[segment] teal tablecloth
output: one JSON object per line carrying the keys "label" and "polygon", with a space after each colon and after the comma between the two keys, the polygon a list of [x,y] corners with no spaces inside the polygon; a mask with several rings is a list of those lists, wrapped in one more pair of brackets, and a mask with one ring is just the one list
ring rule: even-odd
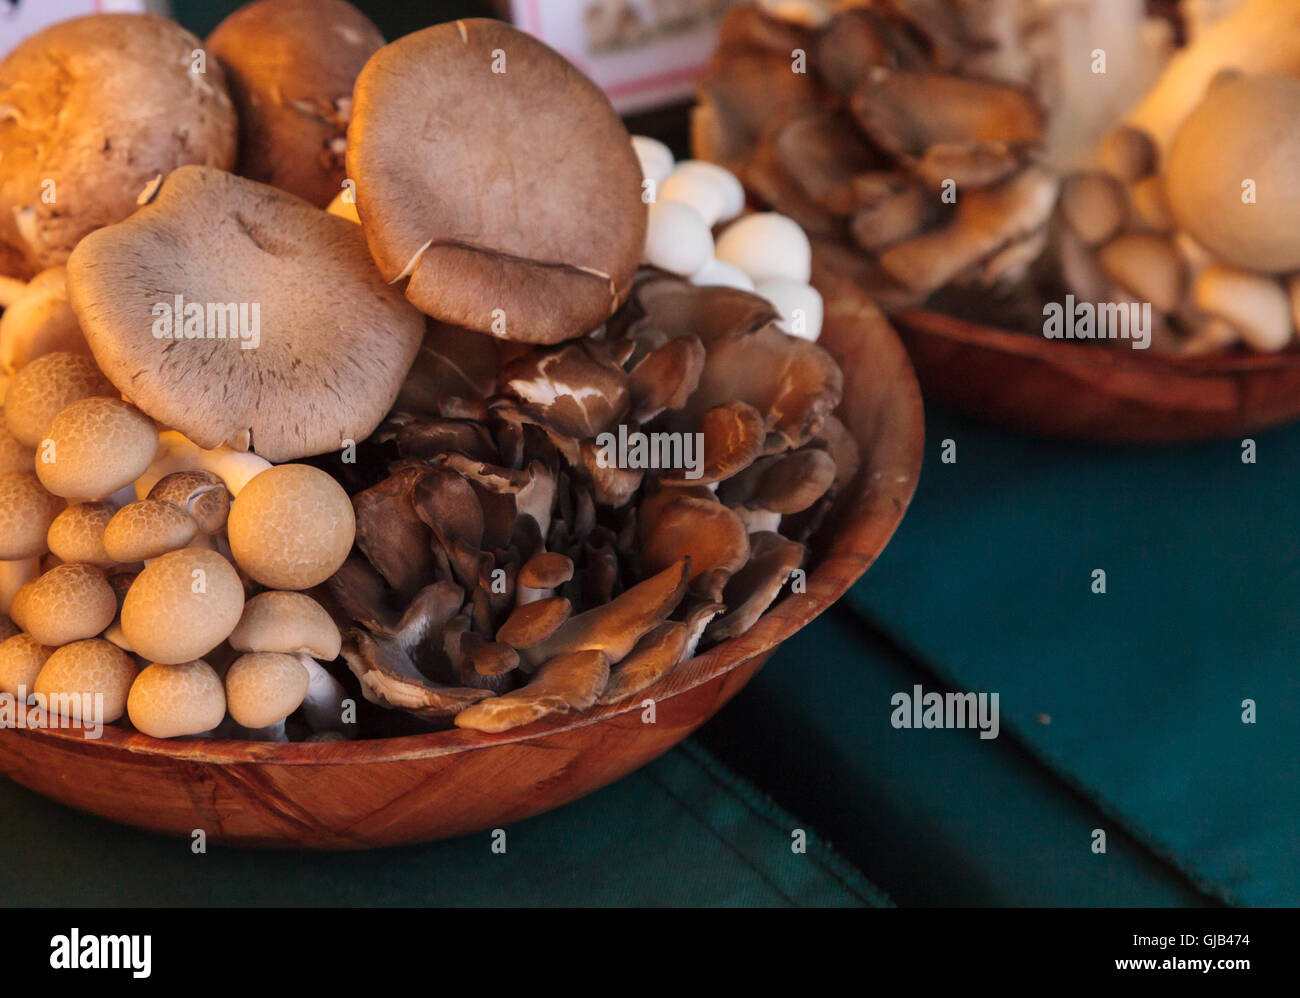
{"label": "teal tablecloth", "polygon": [[[505,854],[494,853],[489,832],[437,843],[364,852],[318,854],[243,850],[211,846],[205,855],[192,855],[188,842],[148,834],[73,812],[0,778],[0,849],[9,859],[9,874],[0,880],[0,906],[477,906],[482,905],[887,906],[888,899],[836,854],[809,828],[724,768],[703,748],[688,742],[632,776],[566,808],[507,827]],[[806,852],[794,852],[792,832],[806,832]]]}
{"label": "teal tablecloth", "polygon": [[[998,903],[1133,904],[1220,902],[1256,905],[1300,905],[1300,516],[1290,506],[1300,487],[1300,427],[1259,435],[1256,464],[1242,464],[1240,440],[1145,449],[1026,440],[938,411],[929,414],[927,460],[915,501],[889,549],[842,605],[839,619],[788,644],[708,737],[732,760],[825,831],[899,902],[957,900]],[[967,732],[893,730],[888,697],[917,683],[928,689],[999,692],[1002,734],[994,743]],[[778,736],[745,732],[779,711]],[[1092,828],[1108,830],[1108,854],[1090,852]],[[939,460],[944,439],[957,442],[956,464]],[[1106,594],[1092,593],[1094,569],[1106,571]],[[1256,703],[1257,723],[1241,722],[1246,699]]]}

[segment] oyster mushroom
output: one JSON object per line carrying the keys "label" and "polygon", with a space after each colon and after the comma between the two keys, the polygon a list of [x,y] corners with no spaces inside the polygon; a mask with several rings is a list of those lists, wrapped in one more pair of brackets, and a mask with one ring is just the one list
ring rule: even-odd
{"label": "oyster mushroom", "polygon": [[341,0],[259,0],[245,5],[224,19],[207,39],[208,48],[224,68],[230,94],[237,109],[240,130],[238,173],[251,179],[281,188],[323,208],[339,193],[344,176],[344,153],[354,81],[367,59],[385,43],[377,28],[358,9]]}
{"label": "oyster mushroom", "polygon": [[[100,369],[141,409],[205,449],[227,444],[277,463],[341,448],[345,440],[365,440],[390,408],[424,333],[423,318],[381,279],[355,226],[275,189],[204,167],[190,166],[167,175],[155,199],[126,221],[85,237],[69,260],[68,285],[73,304]],[[176,338],[174,332],[198,308],[205,336]],[[149,323],[166,335],[140,336],[139,329]],[[175,296],[179,296],[187,314],[174,315]]]}
{"label": "oyster mushroom", "polygon": [[[19,43],[0,64],[0,157],[6,166],[0,180],[0,270],[22,278],[64,262],[78,241],[95,229],[121,221],[137,209],[136,197],[150,180],[188,162],[228,169],[235,165],[236,121],[220,67],[212,60],[198,73],[194,53],[202,49],[199,40],[170,20],[147,14],[101,14],[59,22]],[[48,180],[55,182],[56,199],[42,198]]]}
{"label": "oyster mushroom", "polygon": [[682,662],[691,657],[698,642],[710,620],[726,608],[722,603],[701,603],[692,608],[683,621],[667,621],[645,634],[625,659],[611,669],[609,680],[598,701],[601,705],[614,703],[648,688]]}
{"label": "oyster mushroom", "polygon": [[485,700],[459,712],[454,718],[457,727],[488,732],[500,732],[531,723],[553,713],[585,710],[595,704],[609,677],[609,658],[603,651],[593,649],[572,651],[558,654],[543,663],[528,684],[518,690]]}
{"label": "oyster mushroom", "polygon": [[553,343],[587,333],[611,316],[626,297],[646,240],[646,209],[640,198],[642,174],[627,133],[603,93],[557,53],[518,30],[495,20],[468,19],[424,29],[389,44],[370,59],[357,79],[347,152],[348,175],[357,181],[357,209],[372,253],[386,281],[409,277],[405,295],[425,313],[458,326],[526,342]]}

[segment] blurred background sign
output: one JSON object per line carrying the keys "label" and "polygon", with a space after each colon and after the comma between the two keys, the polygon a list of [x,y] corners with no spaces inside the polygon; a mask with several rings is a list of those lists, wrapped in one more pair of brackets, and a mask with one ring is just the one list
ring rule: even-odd
{"label": "blurred background sign", "polygon": [[692,97],[694,82],[705,66],[715,46],[718,26],[726,11],[741,0],[505,0],[497,5],[521,28],[556,48],[603,88],[621,114],[643,111]]}

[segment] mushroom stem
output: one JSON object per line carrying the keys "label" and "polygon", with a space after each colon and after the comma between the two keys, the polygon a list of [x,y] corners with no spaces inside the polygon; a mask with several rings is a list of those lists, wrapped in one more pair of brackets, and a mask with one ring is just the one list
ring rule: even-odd
{"label": "mushroom stem", "polygon": [[309,674],[308,690],[301,705],[302,713],[313,733],[327,731],[349,732],[356,725],[343,722],[343,703],[347,696],[346,688],[317,661],[309,655],[299,653],[297,657]]}

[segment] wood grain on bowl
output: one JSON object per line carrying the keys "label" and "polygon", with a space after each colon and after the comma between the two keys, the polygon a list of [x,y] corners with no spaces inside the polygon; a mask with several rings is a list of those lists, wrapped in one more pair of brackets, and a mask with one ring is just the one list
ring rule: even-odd
{"label": "wood grain on bowl", "polygon": [[910,355],[926,398],[990,422],[1033,435],[1116,442],[1163,442],[1243,435],[1300,418],[1300,353],[1258,354],[1240,353],[1199,357],[1182,357],[1056,340],[991,327],[921,309],[898,311],[892,318]]}
{"label": "wood grain on bowl", "polygon": [[[806,593],[784,597],[748,631],[682,664],[659,683],[625,701],[495,735],[459,730],[379,740],[327,743],[262,743],[204,739],[163,741],[111,725],[94,741],[71,729],[0,730],[0,769],[19,783],[68,805],[139,827],[184,837],[201,828],[213,842],[251,846],[350,849],[430,840],[498,826],[549,810],[606,785],[668,750],[718,711],[753,675],[779,643],[820,614],[866,571],[892,536],[913,495],[922,458],[924,423],[916,380],[901,344],[878,310],[851,282],[819,266],[813,280],[827,298],[822,342],[845,370],[844,401],[838,413],[863,450],[863,465],[815,542]],[[644,700],[655,700],[655,723],[642,723]],[[817,662],[808,663],[809,682],[816,682]]]}

